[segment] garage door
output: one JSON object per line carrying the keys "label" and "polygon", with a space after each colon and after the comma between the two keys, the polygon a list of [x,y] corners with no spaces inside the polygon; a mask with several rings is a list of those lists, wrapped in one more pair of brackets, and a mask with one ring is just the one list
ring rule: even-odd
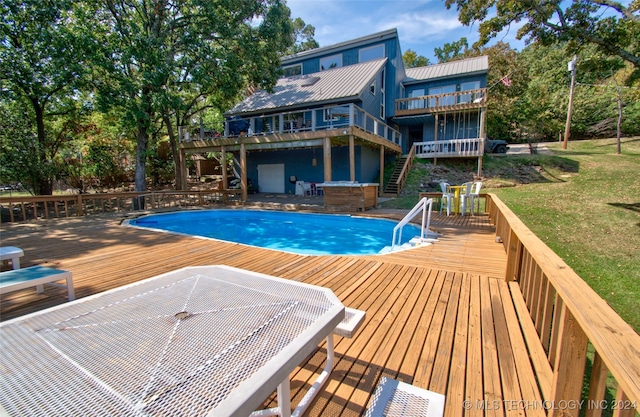
{"label": "garage door", "polygon": [[258,176],[259,192],[264,193],[285,193],[285,164],[262,164],[258,166]]}

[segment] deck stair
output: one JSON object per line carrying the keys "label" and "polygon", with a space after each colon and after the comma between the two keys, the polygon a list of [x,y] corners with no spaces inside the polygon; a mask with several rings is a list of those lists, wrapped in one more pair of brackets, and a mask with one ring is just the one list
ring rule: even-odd
{"label": "deck stair", "polygon": [[390,178],[385,187],[383,192],[383,196],[388,197],[397,197],[401,190],[401,187],[398,186],[397,182],[401,175],[403,170],[403,168],[407,161],[408,155],[402,155],[397,159],[396,164]]}

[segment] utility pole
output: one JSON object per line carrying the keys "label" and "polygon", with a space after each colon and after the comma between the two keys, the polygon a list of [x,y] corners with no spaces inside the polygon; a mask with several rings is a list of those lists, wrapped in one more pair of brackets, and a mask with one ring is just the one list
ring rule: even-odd
{"label": "utility pole", "polygon": [[576,69],[577,55],[574,54],[573,60],[568,63],[568,69],[571,73],[571,80],[569,100],[567,115],[565,130],[564,136],[563,149],[567,149],[567,143],[569,139],[570,135],[570,127],[572,111],[573,104],[574,86],[575,88]]}

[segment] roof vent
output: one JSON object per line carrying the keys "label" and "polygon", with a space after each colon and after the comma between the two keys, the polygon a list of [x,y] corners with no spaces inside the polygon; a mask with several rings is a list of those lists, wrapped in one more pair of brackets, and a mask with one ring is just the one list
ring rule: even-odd
{"label": "roof vent", "polygon": [[320,79],[320,77],[316,77],[310,77],[304,80],[302,84],[300,85],[303,87],[307,87],[312,86],[317,83]]}

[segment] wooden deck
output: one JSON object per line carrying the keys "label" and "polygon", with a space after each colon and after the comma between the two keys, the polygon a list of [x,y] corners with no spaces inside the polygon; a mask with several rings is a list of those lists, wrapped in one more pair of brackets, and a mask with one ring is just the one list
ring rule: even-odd
{"label": "wooden deck", "polygon": [[[366,407],[381,376],[387,376],[447,395],[445,417],[470,416],[544,416],[539,394],[507,283],[503,280],[506,262],[503,246],[495,243],[495,236],[486,216],[433,216],[432,228],[444,234],[435,245],[387,255],[361,256],[302,256],[230,243],[151,232],[119,226],[123,217],[101,216],[1,225],[2,244],[24,248],[23,266],[42,264],[72,271],[77,297],[82,297],[186,266],[224,264],[331,288],[346,306],[367,311],[365,322],[356,337],[349,339],[335,337],[336,364],[326,388],[311,406],[306,415],[323,416],[360,415]],[[65,299],[64,290],[46,286],[43,295],[27,289],[4,295],[1,300],[0,313],[3,320],[62,303]],[[294,374],[291,388],[294,405],[300,400],[323,365],[326,354],[324,346],[320,347]],[[404,213],[374,210],[364,213],[369,216],[399,217]]]}

